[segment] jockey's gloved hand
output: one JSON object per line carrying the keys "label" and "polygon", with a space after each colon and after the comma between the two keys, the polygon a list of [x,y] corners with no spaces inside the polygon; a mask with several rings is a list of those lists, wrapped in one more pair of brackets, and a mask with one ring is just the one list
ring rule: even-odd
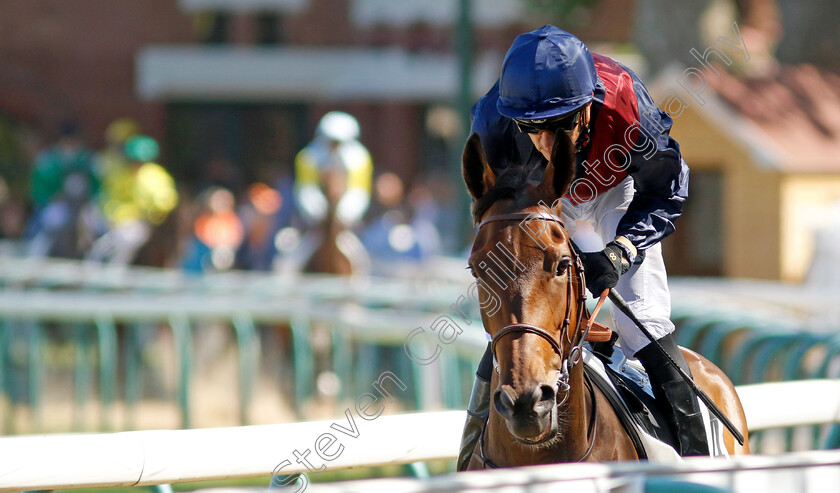
{"label": "jockey's gloved hand", "polygon": [[593,252],[582,252],[582,260],[586,281],[586,285],[589,290],[597,299],[605,289],[615,288],[620,276],[629,270],[630,266],[630,262],[624,257],[624,250],[614,241],[607,244],[603,251]]}

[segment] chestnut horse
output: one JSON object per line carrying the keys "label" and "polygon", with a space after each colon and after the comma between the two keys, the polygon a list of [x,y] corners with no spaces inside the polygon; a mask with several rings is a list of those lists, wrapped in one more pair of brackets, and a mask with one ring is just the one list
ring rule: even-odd
{"label": "chestnut horse", "polygon": [[[482,323],[493,340],[491,347],[498,365],[491,379],[492,392],[489,417],[468,468],[503,467],[552,463],[633,460],[639,458],[632,442],[615,412],[599,389],[585,378],[580,356],[585,295],[582,269],[563,224],[559,199],[569,188],[575,172],[574,147],[564,132],[559,132],[540,184],[528,183],[523,167],[509,166],[496,177],[488,164],[477,134],[470,138],[463,153],[462,172],[467,187],[474,200],[474,219],[479,225],[469,261],[470,268],[480,285],[493,290],[500,303],[481,309]],[[745,436],[745,445],[739,445],[727,431],[724,435],[724,442],[731,456],[749,453],[746,418],[733,385],[720,369],[695,352],[683,349],[695,381]],[[488,268],[507,256],[510,265],[509,278],[499,269]]]}
{"label": "chestnut horse", "polygon": [[318,226],[321,239],[309,257],[303,268],[304,273],[332,274],[349,276],[354,273],[357,264],[364,265],[367,261],[367,254],[360,242],[356,239],[352,244],[355,250],[351,254],[346,247],[342,248],[342,236],[351,235],[336,213],[340,199],[347,190],[347,178],[345,173],[337,170],[329,170],[322,173],[321,180],[321,188],[327,202],[327,210],[324,218]]}

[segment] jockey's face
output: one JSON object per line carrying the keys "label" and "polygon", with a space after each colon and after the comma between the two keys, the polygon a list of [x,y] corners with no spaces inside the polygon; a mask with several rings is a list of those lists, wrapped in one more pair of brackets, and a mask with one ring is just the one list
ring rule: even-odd
{"label": "jockey's face", "polygon": [[[537,150],[549,161],[551,152],[555,137],[555,133],[547,130],[542,130],[538,133],[534,134],[527,134]],[[572,142],[577,142],[582,133],[585,126],[589,124],[590,118],[590,102],[583,110],[581,118],[568,134]]]}

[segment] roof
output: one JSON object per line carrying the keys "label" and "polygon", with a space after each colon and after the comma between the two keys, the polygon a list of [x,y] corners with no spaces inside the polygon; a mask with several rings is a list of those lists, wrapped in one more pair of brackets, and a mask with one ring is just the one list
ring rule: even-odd
{"label": "roof", "polygon": [[[752,137],[748,145],[766,147],[758,154],[769,152],[774,154],[772,161],[782,169],[794,172],[840,172],[840,74],[808,65],[782,65],[774,75],[762,77],[740,77],[721,70],[718,78],[707,72],[708,87],[713,90],[721,103],[752,127]],[[718,118],[722,125],[728,125],[729,118]]]}

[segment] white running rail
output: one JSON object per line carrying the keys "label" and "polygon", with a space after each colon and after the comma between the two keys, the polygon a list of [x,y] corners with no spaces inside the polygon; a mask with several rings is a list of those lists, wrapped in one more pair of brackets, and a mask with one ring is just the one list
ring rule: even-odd
{"label": "white running rail", "polygon": [[[432,412],[386,416],[365,421],[356,409],[348,409],[345,415],[335,420],[258,426],[168,431],[143,431],[102,434],[29,436],[0,438],[0,491],[38,490],[77,487],[145,485],[190,481],[247,477],[307,471],[306,459],[313,468],[323,465],[329,470],[455,458],[465,415],[463,411]],[[840,380],[813,380],[742,386],[738,388],[752,430],[837,422],[840,415]],[[744,467],[766,468],[769,460],[781,461],[777,467],[794,467],[799,459],[767,458],[745,458]],[[840,452],[824,456],[800,455],[815,465],[840,466]],[[714,470],[736,470],[742,462],[726,463],[714,462]],[[623,466],[587,465],[587,471],[603,470],[608,472]],[[389,491],[431,491],[416,486],[408,489],[397,488]],[[635,468],[652,468],[665,466],[634,464]],[[834,482],[840,477],[835,466],[831,474]],[[518,477],[520,473],[508,472],[507,479]],[[495,484],[490,480],[480,480],[481,485]],[[338,491],[327,486],[318,486],[326,491]],[[277,468],[285,461],[289,462],[288,466]]]}

